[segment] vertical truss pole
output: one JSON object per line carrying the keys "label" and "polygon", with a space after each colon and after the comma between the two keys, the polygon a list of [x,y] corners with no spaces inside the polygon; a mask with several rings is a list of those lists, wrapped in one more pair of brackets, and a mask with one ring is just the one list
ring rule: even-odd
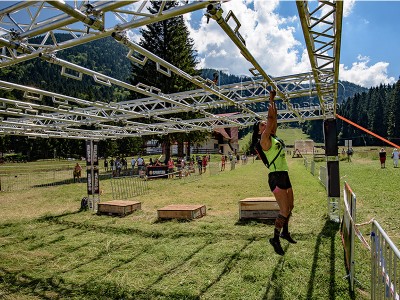
{"label": "vertical truss pole", "polygon": [[[339,72],[340,52],[341,35],[342,29],[343,1],[330,0],[328,1],[319,1],[318,6],[313,12],[309,11],[308,1],[305,0],[301,1],[296,1],[307,49],[309,56],[315,83],[323,112],[327,118],[331,118],[335,117],[336,109]],[[328,7],[328,11],[323,9]]]}

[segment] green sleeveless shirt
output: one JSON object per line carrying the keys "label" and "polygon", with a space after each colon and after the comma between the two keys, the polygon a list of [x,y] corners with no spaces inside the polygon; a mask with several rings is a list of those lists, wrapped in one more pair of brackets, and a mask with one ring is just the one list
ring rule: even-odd
{"label": "green sleeveless shirt", "polygon": [[267,158],[269,163],[273,162],[269,167],[270,172],[283,171],[288,171],[288,167],[285,155],[285,149],[283,148],[283,144],[278,140],[275,137],[271,136],[271,146],[269,150],[264,152]]}

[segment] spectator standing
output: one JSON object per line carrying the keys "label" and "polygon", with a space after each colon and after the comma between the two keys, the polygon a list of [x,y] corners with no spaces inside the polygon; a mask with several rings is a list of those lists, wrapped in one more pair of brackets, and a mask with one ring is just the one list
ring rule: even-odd
{"label": "spectator standing", "polygon": [[381,168],[385,168],[386,154],[386,152],[384,148],[380,148],[382,149],[379,152],[379,157],[381,165]]}
{"label": "spectator standing", "polygon": [[351,148],[350,147],[347,151],[348,162],[350,162],[353,160],[351,158],[353,154],[353,149]]}
{"label": "spectator standing", "polygon": [[74,168],[73,174],[74,182],[79,182],[79,183],[81,182],[80,177],[81,179],[81,175],[82,167],[78,164],[80,163],[76,163],[75,167]]}
{"label": "spectator standing", "polygon": [[177,170],[179,178],[181,178],[182,174],[182,159],[179,157],[178,157],[176,165],[177,165]]}
{"label": "spectator standing", "polygon": [[108,161],[106,157],[104,160],[104,166],[105,172],[108,172]]}
{"label": "spectator standing", "polygon": [[182,158],[181,163],[181,172],[180,177],[183,173],[184,176],[187,176],[186,169],[186,162],[185,158]]}
{"label": "spectator standing", "polygon": [[224,171],[225,169],[226,161],[226,157],[227,156],[223,155],[221,157],[221,171]]}
{"label": "spectator standing", "polygon": [[173,178],[174,176],[174,162],[172,158],[173,157],[170,157],[167,163],[168,169],[168,178]]}
{"label": "spectator standing", "polygon": [[112,173],[112,177],[115,177],[115,160],[114,162],[113,158],[111,158],[110,163],[110,165]]}
{"label": "spectator standing", "polygon": [[196,157],[197,161],[197,165],[199,173],[200,176],[202,173],[202,160],[200,156],[198,156]]}
{"label": "spectator standing", "polygon": [[125,170],[127,170],[127,161],[123,156],[121,159],[121,170],[123,166],[124,171]]}
{"label": "spectator standing", "polygon": [[207,168],[208,161],[207,156],[203,156],[202,163],[202,173],[205,173]]}
{"label": "spectator standing", "polygon": [[120,158],[118,157],[117,156],[115,163],[115,165],[116,173],[115,173],[117,177],[120,177],[122,167],[122,163]]}
{"label": "spectator standing", "polygon": [[144,159],[140,156],[138,156],[137,163],[139,176],[142,177],[145,175],[143,173],[145,169],[145,163]]}
{"label": "spectator standing", "polygon": [[398,167],[399,157],[399,152],[395,147],[392,153],[393,162],[394,168],[397,168]]}
{"label": "spectator standing", "polygon": [[131,162],[132,176],[134,175],[134,170],[136,163],[136,159],[133,157],[132,156]]}
{"label": "spectator standing", "polygon": [[230,161],[232,162],[233,158],[233,156],[231,152],[228,152],[229,160]]}

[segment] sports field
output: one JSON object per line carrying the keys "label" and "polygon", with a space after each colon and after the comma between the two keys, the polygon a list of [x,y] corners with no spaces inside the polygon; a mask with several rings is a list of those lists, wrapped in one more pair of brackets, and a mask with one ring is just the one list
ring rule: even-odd
{"label": "sports field", "polygon": [[[349,292],[341,242],[338,224],[330,222],[327,217],[326,193],[318,178],[305,169],[302,159],[288,157],[290,173],[295,195],[295,207],[290,228],[298,243],[292,246],[283,240],[284,258],[275,254],[268,242],[273,230],[272,223],[250,222],[239,222],[238,201],[247,197],[272,196],[267,186],[267,170],[259,160],[216,175],[204,174],[201,180],[190,182],[178,179],[149,181],[149,193],[132,199],[142,203],[142,210],[122,218],[96,215],[89,211],[79,213],[80,201],[86,192],[86,183],[74,183],[15,192],[0,192],[0,299],[7,299],[369,299],[369,252],[356,240],[356,291],[354,295]],[[357,196],[357,222],[361,223],[375,217],[396,244],[400,246],[400,224],[397,220],[399,205],[398,181],[400,169],[394,169],[389,159],[386,169],[380,169],[375,150],[356,149],[352,162],[341,161],[340,166],[341,177],[348,182]],[[157,209],[169,204],[204,204],[207,208],[207,216],[190,222],[157,221]],[[110,180],[102,180],[100,184],[103,191],[102,201],[111,200]],[[369,225],[361,228],[368,241]]]}

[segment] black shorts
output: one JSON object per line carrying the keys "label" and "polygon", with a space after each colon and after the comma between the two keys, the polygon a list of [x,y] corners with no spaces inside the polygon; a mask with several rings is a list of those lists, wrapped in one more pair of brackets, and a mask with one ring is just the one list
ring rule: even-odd
{"label": "black shorts", "polygon": [[271,191],[274,191],[276,187],[280,188],[281,189],[287,189],[292,187],[289,177],[288,172],[286,171],[276,171],[278,172],[273,172],[269,173],[269,177],[268,181]]}

